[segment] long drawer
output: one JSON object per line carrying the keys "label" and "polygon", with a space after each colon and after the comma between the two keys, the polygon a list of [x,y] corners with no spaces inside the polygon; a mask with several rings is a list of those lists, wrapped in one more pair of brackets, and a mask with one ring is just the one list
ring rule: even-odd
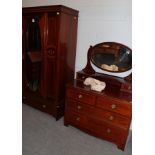
{"label": "long drawer", "polygon": [[53,105],[54,101],[53,102],[52,104],[52,100],[47,100],[43,98],[39,97],[41,96],[34,95],[30,95],[32,94],[28,92],[24,94],[23,99],[23,103],[27,104],[31,106],[44,112],[46,112],[50,114],[53,114],[55,109],[54,104]]}
{"label": "long drawer", "polygon": [[128,133],[128,129],[122,129],[108,123],[92,118],[90,119],[91,123],[91,127],[92,126],[90,130],[93,130],[94,134],[96,134],[100,137],[106,140],[113,142],[117,144],[125,144],[125,142],[127,138]]}
{"label": "long drawer", "polygon": [[112,125],[109,124],[94,118],[78,113],[75,112],[70,109],[67,108],[66,110],[66,114],[65,118],[69,124],[70,124],[79,128],[90,133],[90,134],[103,139],[116,143],[123,144],[126,140],[128,132],[128,130],[117,128],[116,126]]}
{"label": "long drawer", "polygon": [[118,100],[106,97],[106,96],[102,97],[98,97],[96,101],[96,107],[111,111],[112,112],[113,112],[129,117],[131,117],[131,113],[132,109],[131,104],[125,101],[121,101],[121,102]]}
{"label": "long drawer", "polygon": [[66,107],[71,109],[71,110],[76,112],[79,113],[89,116],[99,119],[117,126],[122,128],[127,129],[129,127],[130,123],[130,119],[121,115],[115,113],[109,112],[109,111],[97,108],[96,108],[93,106],[91,106],[77,102],[73,100],[69,99],[70,100],[66,100]]}

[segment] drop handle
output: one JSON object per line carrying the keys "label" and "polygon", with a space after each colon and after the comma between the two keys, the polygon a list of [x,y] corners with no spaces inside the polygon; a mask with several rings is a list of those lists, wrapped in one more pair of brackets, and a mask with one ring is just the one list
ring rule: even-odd
{"label": "drop handle", "polygon": [[76,121],[79,121],[80,119],[80,117],[78,117],[77,116]]}
{"label": "drop handle", "polygon": [[46,105],[43,104],[42,107],[45,108],[46,108]]}
{"label": "drop handle", "polygon": [[85,79],[85,76],[82,76],[82,79]]}
{"label": "drop handle", "polygon": [[108,127],[107,132],[107,133],[111,133],[111,131]]}
{"label": "drop handle", "polygon": [[110,116],[109,119],[111,121],[115,118],[112,116]]}
{"label": "drop handle", "polygon": [[111,107],[113,109],[117,108],[116,107],[116,104],[112,104]]}
{"label": "drop handle", "polygon": [[79,104],[77,107],[78,111],[79,110],[82,108]]}
{"label": "drop handle", "polygon": [[83,97],[80,93],[78,96],[79,100],[80,99]]}

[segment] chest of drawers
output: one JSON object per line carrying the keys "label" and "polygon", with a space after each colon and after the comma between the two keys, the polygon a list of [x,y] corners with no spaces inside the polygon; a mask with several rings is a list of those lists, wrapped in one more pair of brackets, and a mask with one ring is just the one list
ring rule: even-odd
{"label": "chest of drawers", "polygon": [[100,93],[95,91],[90,90],[89,86],[84,86],[82,81],[78,80],[75,80],[74,82],[68,85],[67,84],[66,93],[66,99],[65,110],[64,123],[66,126],[71,125],[76,127],[92,135],[111,142],[117,144],[118,148],[124,150],[127,138],[131,120],[132,108],[131,102],[120,97],[118,93],[111,92],[104,90],[104,91]]}

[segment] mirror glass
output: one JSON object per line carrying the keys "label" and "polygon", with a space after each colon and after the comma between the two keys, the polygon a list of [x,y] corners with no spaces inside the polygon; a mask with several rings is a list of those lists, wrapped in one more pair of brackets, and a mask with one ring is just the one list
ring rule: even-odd
{"label": "mirror glass", "polygon": [[26,42],[27,43],[26,50],[26,68],[27,78],[28,84],[27,84],[30,90],[35,92],[36,91],[39,89],[40,80],[41,70],[41,38],[40,31],[39,20],[40,19],[31,17],[27,19],[27,23]]}
{"label": "mirror glass", "polygon": [[90,57],[92,63],[97,67],[103,70],[109,71],[112,72],[124,72],[130,70],[132,67],[132,50],[128,47],[119,43],[111,42],[103,42],[105,43],[98,44],[92,48],[91,54]]}

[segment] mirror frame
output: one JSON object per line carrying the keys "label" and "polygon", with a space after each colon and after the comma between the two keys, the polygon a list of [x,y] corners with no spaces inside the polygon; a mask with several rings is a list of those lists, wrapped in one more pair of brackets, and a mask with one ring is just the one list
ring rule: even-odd
{"label": "mirror frame", "polygon": [[82,70],[86,73],[90,74],[94,74],[95,72],[93,68],[92,67],[91,63],[92,63],[98,68],[104,71],[115,73],[122,73],[131,69],[132,69],[132,58],[131,61],[131,66],[130,66],[126,68],[122,69],[118,67],[118,71],[114,71],[107,69],[102,68],[98,65],[97,65],[93,59],[94,53],[95,55],[95,50],[98,49],[96,50],[101,50],[101,54],[102,53],[102,49],[104,54],[106,50],[107,53],[111,53],[114,54],[117,58],[118,54],[118,51],[119,53],[120,49],[125,49],[131,53],[131,57],[132,56],[132,52],[131,48],[130,48],[127,46],[120,43],[114,42],[103,42],[98,44],[97,44],[94,46],[90,46],[90,47],[87,54],[87,64],[85,68]]}

